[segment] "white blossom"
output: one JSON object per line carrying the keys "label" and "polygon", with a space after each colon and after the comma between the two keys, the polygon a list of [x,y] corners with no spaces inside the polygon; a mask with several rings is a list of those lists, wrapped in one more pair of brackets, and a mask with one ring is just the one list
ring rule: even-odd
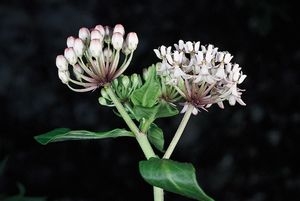
{"label": "white blossom", "polygon": [[241,68],[238,64],[232,64],[231,61],[233,57],[229,52],[223,51],[218,51],[218,48],[210,44],[208,46],[202,45],[200,50],[200,42],[195,42],[179,40],[178,44],[174,44],[176,50],[172,50],[172,47],[167,47],[163,45],[156,49],[154,49],[155,54],[161,61],[161,63],[157,64],[157,72],[160,76],[164,76],[167,84],[173,85],[176,89],[186,100],[186,102],[182,110],[183,113],[187,110],[188,104],[194,105],[196,109],[192,114],[197,114],[200,109],[205,110],[215,103],[221,108],[224,108],[223,101],[228,101],[230,105],[235,105],[237,101],[241,105],[246,105],[241,98],[242,90],[237,87],[245,80],[246,75],[242,73]]}

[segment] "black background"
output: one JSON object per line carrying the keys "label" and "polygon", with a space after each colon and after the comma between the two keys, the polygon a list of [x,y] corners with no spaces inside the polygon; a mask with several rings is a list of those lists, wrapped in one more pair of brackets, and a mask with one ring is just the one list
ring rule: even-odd
{"label": "black background", "polygon": [[[192,118],[184,135],[174,154],[173,159],[190,162],[195,165],[199,182],[205,191],[217,200],[236,201],[278,201],[299,199],[300,182],[299,167],[299,124],[300,120],[299,101],[300,84],[299,79],[300,60],[298,7],[290,1],[270,0],[236,0],[160,1],[156,0],[148,1],[99,1],[95,0],[75,1],[60,0],[22,1],[11,0],[0,2],[0,123],[0,160],[7,156],[8,160],[4,175],[0,177],[0,194],[17,194],[17,189],[15,183],[19,181],[26,187],[26,194],[32,196],[47,196],[49,200],[63,201],[96,200],[108,201],[137,200],[150,201],[152,197],[151,187],[142,180],[138,172],[138,161],[144,158],[135,140],[125,138],[113,140],[64,142],[42,146],[33,141],[33,136],[50,130],[57,127],[68,127],[74,129],[105,130],[127,126],[107,108],[99,106],[97,100],[100,91],[89,93],[74,93],[59,81],[55,64],[55,56],[62,53],[65,47],[66,38],[71,35],[76,35],[80,27],[92,27],[97,24],[112,25],[122,22],[127,32],[136,31],[140,41],[133,60],[126,73],[141,72],[142,68],[158,61],[152,50],[163,44],[172,45],[180,39],[195,41],[200,40],[202,44],[212,43],[222,50],[227,50],[235,56],[234,61],[240,64],[248,76],[242,87],[248,90],[242,95],[247,107],[238,106],[232,107],[227,106],[224,110],[215,107]],[[179,122],[181,117],[161,120],[157,123],[164,129],[166,141],[169,141]],[[166,200],[190,200],[177,195],[166,193]]]}

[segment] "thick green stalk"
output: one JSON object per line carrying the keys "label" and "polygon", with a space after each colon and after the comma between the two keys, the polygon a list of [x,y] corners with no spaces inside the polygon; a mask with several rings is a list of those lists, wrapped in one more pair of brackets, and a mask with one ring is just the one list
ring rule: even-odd
{"label": "thick green stalk", "polygon": [[121,103],[110,86],[106,86],[105,89],[120,114],[132,132],[134,133],[135,137],[139,144],[146,158],[148,159],[152,157],[156,157],[156,156],[149,142],[147,137],[144,133],[140,132],[139,128],[137,127],[130,117]]}
{"label": "thick green stalk", "polygon": [[187,111],[186,111],[182,120],[172,140],[163,157],[163,158],[168,159],[169,159],[175,148],[186,126],[188,122],[194,108],[194,106],[193,105],[189,105]]}
{"label": "thick green stalk", "polygon": [[160,188],[153,186],[154,201],[164,201],[164,190]]}

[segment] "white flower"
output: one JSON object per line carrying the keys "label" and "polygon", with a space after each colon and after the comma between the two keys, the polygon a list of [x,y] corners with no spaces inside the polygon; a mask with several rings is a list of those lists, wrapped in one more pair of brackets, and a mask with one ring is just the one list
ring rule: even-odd
{"label": "white flower", "polygon": [[201,50],[199,50],[200,46],[200,42],[194,42],[179,40],[178,44],[174,45],[176,50],[172,51],[171,47],[162,46],[154,50],[155,54],[162,61],[157,67],[157,71],[160,76],[164,76],[167,84],[173,85],[176,89],[187,101],[182,111],[186,111],[187,104],[192,104],[198,109],[192,113],[197,113],[199,109],[205,110],[212,105],[216,103],[220,108],[224,108],[223,101],[228,101],[230,105],[234,105],[237,102],[242,105],[246,105],[241,98],[242,90],[237,87],[240,84],[245,80],[246,76],[241,71],[241,67],[237,64],[232,64],[231,61],[233,57],[230,53],[223,51],[218,51],[218,48],[210,44],[207,46],[201,45]]}

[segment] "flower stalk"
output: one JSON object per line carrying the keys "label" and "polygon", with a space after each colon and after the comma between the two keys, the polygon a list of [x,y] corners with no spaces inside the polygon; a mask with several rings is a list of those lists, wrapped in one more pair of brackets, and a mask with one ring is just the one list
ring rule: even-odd
{"label": "flower stalk", "polygon": [[194,109],[195,109],[193,105],[189,104],[186,112],[185,113],[183,118],[172,140],[163,157],[165,159],[169,159],[175,148],[179,140],[182,135],[185,128],[189,120]]}
{"label": "flower stalk", "polygon": [[110,85],[104,87],[107,93],[110,97],[115,106],[122,117],[132,132],[134,133],[135,137],[139,144],[146,158],[148,159],[152,157],[156,157],[156,155],[153,150],[148,140],[146,135],[139,130],[139,129],[132,120],[121,103],[112,89]]}

